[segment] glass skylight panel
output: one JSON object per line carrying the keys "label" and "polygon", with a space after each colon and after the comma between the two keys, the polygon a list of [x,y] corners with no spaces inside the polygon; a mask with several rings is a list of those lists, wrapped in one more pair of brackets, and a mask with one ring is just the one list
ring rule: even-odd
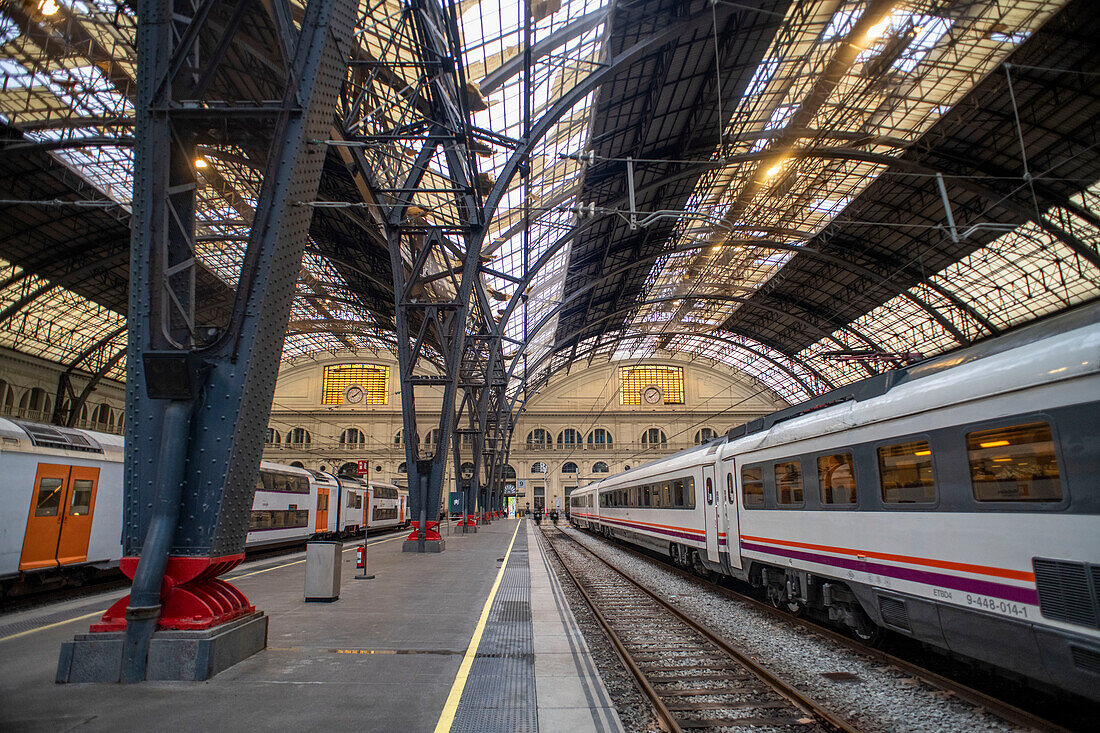
{"label": "glass skylight panel", "polygon": [[864,2],[845,4],[833,15],[821,36],[823,42],[833,41],[847,36],[861,16],[864,10]]}
{"label": "glass skylight panel", "polygon": [[910,20],[915,36],[912,41],[891,68],[906,73],[913,71],[924,58],[940,41],[948,32],[952,22],[945,18],[930,16],[919,16]]}
{"label": "glass skylight panel", "polygon": [[[672,285],[677,295],[731,293],[727,285],[757,288],[780,270],[793,253],[753,247],[750,238],[737,228],[740,222],[750,222],[743,230],[800,231],[799,237],[782,238],[789,244],[802,245],[847,207],[887,166],[876,163],[798,155],[800,148],[838,144],[829,135],[865,135],[901,142],[913,142],[1008,52],[1004,46],[988,42],[987,31],[992,21],[1021,32],[1037,27],[1054,9],[1050,6],[1028,3],[1004,11],[988,6],[983,14],[954,22],[937,15],[934,1],[910,2],[893,10],[881,35],[835,86],[829,99],[818,107],[806,127],[821,132],[816,136],[776,143],[776,155],[786,157],[777,164],[774,158],[733,163],[704,175],[685,208],[710,214],[716,221],[709,231],[696,220],[677,228],[679,245],[701,240],[726,245],[700,248],[689,266],[679,255],[661,259],[647,278],[647,291],[657,293]],[[725,136],[727,147],[714,155],[736,161],[738,153],[763,151],[789,126],[836,48],[825,41],[839,40],[849,34],[866,8],[863,2],[844,4],[830,16],[823,12],[827,4],[793,6],[761,64],[752,73],[748,90],[735,109]],[[905,76],[904,86],[883,86],[863,75],[867,65],[895,39],[905,39],[885,68],[891,73]],[[685,319],[722,322],[740,306],[734,299],[706,317]],[[866,145],[869,151],[893,156],[905,150],[896,143]],[[938,49],[950,42],[953,52],[950,63],[940,62]],[[638,310],[632,326],[643,331],[648,311]],[[786,90],[782,99],[762,94],[765,79],[767,89]],[[848,366],[829,367],[839,375],[855,373]]]}
{"label": "glass skylight panel", "polygon": [[780,64],[780,58],[769,58],[762,61],[758,66],[745,90],[745,96],[754,96],[763,92],[767,87],[775,73],[778,69]]}

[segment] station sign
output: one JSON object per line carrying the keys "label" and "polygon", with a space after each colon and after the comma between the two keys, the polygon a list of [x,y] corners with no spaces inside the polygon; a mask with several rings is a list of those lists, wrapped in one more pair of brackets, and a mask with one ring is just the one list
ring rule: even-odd
{"label": "station sign", "polygon": [[370,467],[369,464],[370,463],[368,459],[360,459],[357,464],[357,474],[360,476],[368,475]]}

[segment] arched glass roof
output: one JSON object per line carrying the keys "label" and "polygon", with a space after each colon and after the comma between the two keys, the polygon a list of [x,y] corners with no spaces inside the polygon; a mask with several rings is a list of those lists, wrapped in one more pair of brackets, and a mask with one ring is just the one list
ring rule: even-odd
{"label": "arched glass roof", "polygon": [[[513,391],[540,383],[576,359],[638,359],[669,351],[702,355],[739,370],[785,401],[795,402],[901,363],[943,352],[1100,295],[1100,140],[1096,140],[1100,65],[1090,41],[1100,29],[1100,9],[1085,0],[949,3],[942,0],[864,1],[641,2],[464,0],[456,5],[482,174],[492,182],[543,115],[567,99],[568,106],[536,141],[489,223],[481,277],[504,323]],[[11,3],[0,6],[0,179],[0,336],[1,345],[121,379],[132,160],[135,24],[130,4],[101,0],[58,0],[58,9]],[[284,359],[330,350],[393,348],[393,308],[388,257],[370,206],[339,173],[340,141],[321,141],[334,163],[322,183],[284,348]],[[207,291],[224,300],[235,285],[261,181],[243,150],[209,148],[200,175],[198,254]],[[358,59],[392,64],[389,75],[360,80],[378,119],[395,125],[409,112],[413,49],[401,34],[401,2],[361,3]],[[397,179],[415,151],[366,145],[361,152],[382,183]],[[453,222],[457,212],[442,194],[422,193],[415,201],[427,223]],[[426,188],[445,174],[438,159],[430,165]],[[663,32],[670,40],[635,52]]]}

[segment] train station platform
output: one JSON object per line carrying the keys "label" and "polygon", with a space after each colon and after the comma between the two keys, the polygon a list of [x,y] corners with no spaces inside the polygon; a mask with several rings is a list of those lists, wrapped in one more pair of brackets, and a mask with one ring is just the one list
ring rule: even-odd
{"label": "train station platform", "polygon": [[331,603],[304,603],[304,552],[248,563],[226,576],[269,616],[268,648],[203,683],[153,682],[131,685],[54,683],[60,645],[86,629],[123,591],[90,596],[34,610],[0,616],[0,731],[250,730],[261,726],[272,730],[351,729],[389,731],[622,731],[621,725],[558,583],[535,539],[533,522],[501,519],[471,535],[445,529],[446,551],[441,554],[401,553],[402,533],[369,539],[368,568],[375,580],[355,580],[355,544],[344,545],[340,599]]}

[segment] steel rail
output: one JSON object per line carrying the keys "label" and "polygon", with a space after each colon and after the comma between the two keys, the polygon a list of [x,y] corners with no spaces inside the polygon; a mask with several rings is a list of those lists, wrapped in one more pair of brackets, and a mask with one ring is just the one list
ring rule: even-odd
{"label": "steel rail", "polygon": [[1058,725],[991,695],[980,691],[909,661],[883,651],[814,621],[793,615],[750,596],[701,577],[664,559],[617,542],[615,548],[637,558],[661,563],[665,569],[688,581],[731,599],[739,601],[773,617],[799,626],[874,661],[886,663],[926,683],[990,713],[1013,725],[1045,733],[1072,733],[1070,729]]}
{"label": "steel rail", "polygon": [[[736,661],[799,710],[811,716],[828,728],[846,733],[859,733],[860,729],[835,714],[797,688],[783,680],[770,670],[741,652],[647,588],[629,575],[616,568],[597,553],[580,543],[559,527],[559,534],[594,558],[656,603],[689,628]],[[680,731],[681,727],[659,697],[608,622],[576,576],[543,532],[543,537],[598,619],[627,666],[638,681],[643,691],[653,702],[660,718],[669,725],[671,731]]]}

